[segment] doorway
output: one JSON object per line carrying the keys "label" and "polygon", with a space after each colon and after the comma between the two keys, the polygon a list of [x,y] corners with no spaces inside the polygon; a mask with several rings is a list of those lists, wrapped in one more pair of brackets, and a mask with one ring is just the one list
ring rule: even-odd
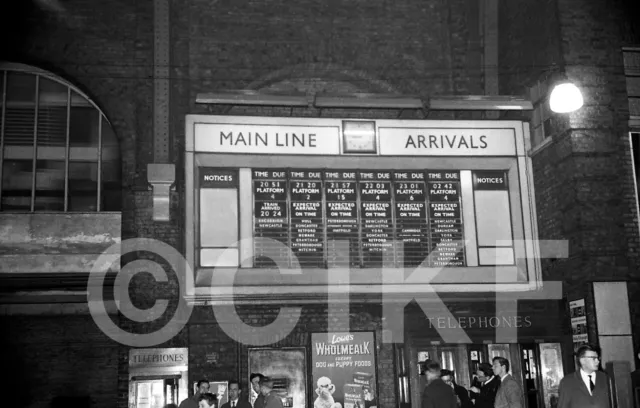
{"label": "doorway", "polygon": [[172,403],[177,405],[179,401],[178,391],[179,387],[178,383],[180,376],[163,376],[161,377],[135,377],[131,379],[134,383],[135,395],[135,408],[164,408],[165,405]]}
{"label": "doorway", "polygon": [[[438,362],[442,369],[451,370],[454,374],[455,380],[457,384],[467,389],[471,386],[471,375],[467,347],[466,345],[431,345],[433,346],[421,347],[418,351],[418,359],[420,367],[420,374],[424,373],[424,363],[428,360],[433,360]],[[422,380],[421,391],[426,386]]]}
{"label": "doorway", "polygon": [[540,373],[538,368],[540,367],[539,357],[537,349],[537,344],[521,344],[521,355],[522,375],[524,382],[523,386],[526,400],[527,408],[542,408],[542,396],[540,384]]}

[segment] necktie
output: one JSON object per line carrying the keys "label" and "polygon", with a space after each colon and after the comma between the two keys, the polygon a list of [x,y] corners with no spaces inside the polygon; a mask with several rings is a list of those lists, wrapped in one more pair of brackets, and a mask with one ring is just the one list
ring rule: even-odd
{"label": "necktie", "polygon": [[235,407],[235,401],[232,401],[231,406],[233,408]]}
{"label": "necktie", "polygon": [[592,380],[592,375],[588,375],[589,379],[590,390],[592,394],[594,390],[595,389],[595,385],[593,381]]}

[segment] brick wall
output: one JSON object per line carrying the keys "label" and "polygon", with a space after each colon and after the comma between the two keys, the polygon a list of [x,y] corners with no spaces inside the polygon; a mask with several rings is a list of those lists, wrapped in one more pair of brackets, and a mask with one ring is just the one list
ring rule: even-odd
{"label": "brick wall", "polygon": [[509,95],[524,95],[527,86],[531,86],[541,73],[553,64],[561,63],[562,51],[558,27],[557,0],[541,0],[533,2],[525,0],[500,2],[499,11],[499,54],[498,58],[499,72],[500,94]]}
{"label": "brick wall", "polygon": [[[466,29],[467,21],[477,19],[465,1],[450,2],[430,1],[426,2],[377,0],[373,2],[335,0],[331,4],[309,1],[292,3],[280,1],[267,3],[255,2],[188,2],[174,0],[173,7],[184,11],[178,16],[175,37],[182,47],[174,46],[178,54],[186,56],[183,47],[188,47],[188,73],[191,103],[197,92],[252,87],[271,78],[277,72],[306,64],[332,64],[324,75],[340,76],[340,70],[351,72],[353,85],[367,85],[367,77],[387,82],[396,90],[406,93],[450,93],[457,89],[462,92],[477,85],[477,67],[469,68],[465,57],[474,37]],[[308,71],[300,73],[305,77],[311,77]],[[185,69],[183,61],[178,64]]]}
{"label": "brick wall", "polygon": [[[540,239],[569,239],[569,260],[543,260],[543,273],[546,279],[565,279],[565,295],[570,299],[586,298],[590,339],[595,342],[597,330],[589,282],[607,280],[638,280],[638,217],[636,213],[627,129],[628,111],[622,62],[620,20],[624,20],[622,10],[605,1],[561,1],[555,2],[503,2],[504,23],[501,27],[502,93],[519,93],[534,82],[544,69],[555,63],[565,67],[569,76],[583,91],[586,106],[572,115],[555,115],[553,142],[533,155],[534,178]],[[630,286],[631,310],[638,310],[636,284]],[[547,28],[532,30],[526,35],[529,25]]]}
{"label": "brick wall", "polygon": [[3,404],[7,406],[39,408],[49,408],[52,399],[58,396],[80,397],[89,395],[92,408],[113,408],[117,399],[116,386],[116,376],[118,368],[118,345],[102,333],[95,325],[90,316],[70,316],[2,316],[0,320],[3,330],[1,345],[5,375],[3,389],[8,390],[3,396]]}
{"label": "brick wall", "polygon": [[28,24],[32,27],[27,44],[20,54],[14,56],[20,62],[29,63],[58,74],[83,90],[101,107],[113,125],[122,147],[121,154],[123,162],[123,185],[128,189],[137,182],[146,188],[146,163],[150,161],[153,150],[150,146],[152,133],[151,116],[153,58],[153,2],[145,1],[129,3],[114,1],[102,2],[98,5],[86,0],[73,0],[63,3],[64,11],[58,14],[46,8],[31,12]]}

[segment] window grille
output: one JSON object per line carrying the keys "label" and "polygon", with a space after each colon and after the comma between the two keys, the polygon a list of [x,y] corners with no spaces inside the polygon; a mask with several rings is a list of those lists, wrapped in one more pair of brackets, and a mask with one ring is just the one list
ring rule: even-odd
{"label": "window grille", "polygon": [[119,145],[110,123],[98,107],[85,95],[72,85],[50,73],[28,66],[13,64],[0,64],[0,210],[6,212],[76,212],[121,211],[121,175]]}

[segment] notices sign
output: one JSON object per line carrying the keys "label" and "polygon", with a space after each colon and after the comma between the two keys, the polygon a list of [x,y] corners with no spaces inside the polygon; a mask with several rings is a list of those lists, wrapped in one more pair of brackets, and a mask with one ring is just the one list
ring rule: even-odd
{"label": "notices sign", "polygon": [[312,344],[312,377],[314,392],[314,408],[320,408],[330,406],[334,403],[340,403],[343,408],[377,408],[377,386],[375,356],[375,344],[373,332],[342,332],[340,333],[313,333],[311,338]]}
{"label": "notices sign", "polygon": [[581,346],[588,343],[588,337],[584,298],[570,302],[570,314],[572,330],[572,334],[574,349],[576,349]]}

